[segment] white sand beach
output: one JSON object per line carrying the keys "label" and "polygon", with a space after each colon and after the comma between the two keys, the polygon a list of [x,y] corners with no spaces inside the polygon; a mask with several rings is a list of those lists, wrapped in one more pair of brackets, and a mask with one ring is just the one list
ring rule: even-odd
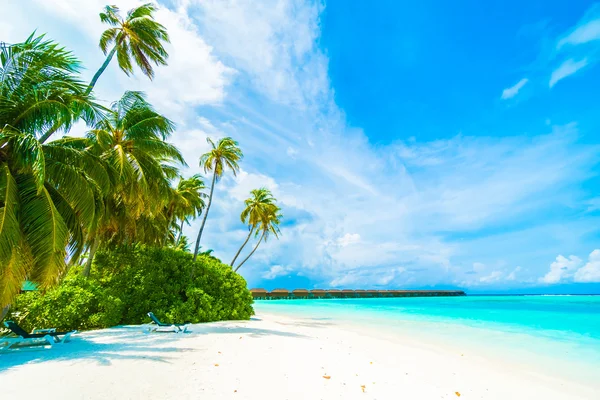
{"label": "white sand beach", "polygon": [[416,338],[390,337],[383,338],[362,329],[326,320],[298,318],[260,313],[252,321],[215,323],[194,325],[190,334],[143,334],[138,327],[123,327],[77,334],[71,343],[55,346],[51,349],[5,354],[0,354],[0,385],[2,398],[87,399],[328,399],[546,399],[599,399],[600,383],[594,387],[546,376],[522,366],[508,364],[469,353],[440,349]]}

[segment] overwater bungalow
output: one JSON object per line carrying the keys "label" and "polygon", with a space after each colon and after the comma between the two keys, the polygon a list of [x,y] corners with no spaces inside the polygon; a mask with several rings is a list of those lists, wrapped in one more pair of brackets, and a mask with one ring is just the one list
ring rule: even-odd
{"label": "overwater bungalow", "polygon": [[326,290],[320,289],[314,289],[310,290],[304,289],[296,289],[291,292],[286,289],[276,289],[271,292],[261,288],[249,289],[254,299],[262,300],[267,299],[313,299],[336,298],[374,298],[389,297],[426,297],[449,296],[463,296],[466,294],[462,291],[442,290],[383,290],[343,289],[345,290],[333,289]]}
{"label": "overwater bungalow", "polygon": [[298,299],[308,299],[310,294],[308,290],[306,289],[296,289],[292,291],[293,297],[293,298]]}
{"label": "overwater bungalow", "polygon": [[273,298],[277,298],[281,299],[290,298],[290,293],[287,289],[283,289],[279,288],[281,289],[274,289],[274,290],[270,292],[270,297]]}
{"label": "overwater bungalow", "polygon": [[253,288],[255,289],[250,289],[250,291],[254,299],[267,299],[268,297],[268,291],[262,288]]}
{"label": "overwater bungalow", "polygon": [[326,297],[335,298],[341,298],[341,291],[338,289],[331,289],[325,291],[326,293]]}

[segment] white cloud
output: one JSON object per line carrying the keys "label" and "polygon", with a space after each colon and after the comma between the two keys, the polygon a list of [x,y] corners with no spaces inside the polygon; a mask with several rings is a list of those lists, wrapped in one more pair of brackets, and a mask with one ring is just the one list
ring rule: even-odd
{"label": "white cloud", "polygon": [[488,275],[484,276],[479,279],[480,282],[485,283],[487,284],[496,282],[502,279],[503,274],[502,271],[499,271],[495,270],[497,271],[493,271]]}
{"label": "white cloud", "polygon": [[359,242],[361,237],[358,233],[353,234],[349,233],[346,233],[345,235],[339,238],[338,237],[337,243],[342,247],[350,246]]}
{"label": "white cloud", "polygon": [[513,86],[509,88],[507,88],[503,90],[501,98],[504,99],[509,99],[517,95],[522,88],[528,83],[528,79],[527,78],[523,78],[517,83]]}
{"label": "white cloud", "polygon": [[249,197],[251,190],[264,187],[272,191],[276,197],[278,185],[273,178],[259,173],[250,173],[242,169],[241,169],[235,178],[236,185],[231,188],[229,195],[239,201],[243,201]]}
{"label": "white cloud", "polygon": [[190,4],[197,6],[202,11],[195,17],[206,36],[215,47],[235,68],[246,72],[257,89],[274,101],[302,107],[311,104],[328,96],[327,59],[317,47],[316,42],[320,34],[319,23],[319,15],[325,6],[319,1],[284,0],[254,1],[250,0],[191,0]]}
{"label": "white cloud", "polygon": [[292,269],[288,267],[285,267],[281,265],[274,265],[269,268],[262,276],[265,279],[271,280],[281,276],[284,276],[288,274]]}
{"label": "white cloud", "polygon": [[574,282],[600,282],[600,249],[596,249],[589,255],[589,259],[587,263],[575,273],[574,278]]}
{"label": "white cloud", "polygon": [[554,283],[558,283],[570,277],[572,277],[577,268],[581,265],[582,261],[579,257],[572,255],[567,258],[561,255],[557,256],[555,261],[551,264],[549,272],[544,276],[540,278],[540,282],[553,284]]}
{"label": "white cloud", "polygon": [[517,279],[517,274],[523,269],[519,266],[517,266],[506,278],[506,280],[511,281],[513,281]]}
{"label": "white cloud", "polygon": [[588,63],[587,57],[577,61],[573,59],[569,59],[561,64],[561,65],[552,72],[549,83],[549,87],[552,88],[556,83],[565,78],[576,73],[576,72],[585,67]]}
{"label": "white cloud", "polygon": [[565,37],[558,41],[557,45],[557,49],[561,49],[564,45],[578,45],[598,40],[600,40],[600,19],[594,19],[579,25],[573,30]]}

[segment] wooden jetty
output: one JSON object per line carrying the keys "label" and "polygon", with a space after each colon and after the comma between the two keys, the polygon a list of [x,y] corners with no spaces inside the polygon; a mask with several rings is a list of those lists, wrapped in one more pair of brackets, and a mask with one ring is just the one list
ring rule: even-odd
{"label": "wooden jetty", "polygon": [[329,299],[352,298],[380,298],[403,297],[432,297],[455,296],[466,296],[465,292],[457,290],[381,290],[345,289],[341,290],[337,289],[314,289],[310,290],[304,289],[295,289],[291,291],[284,289],[275,289],[270,291],[260,288],[250,289],[254,299],[259,300],[284,299]]}

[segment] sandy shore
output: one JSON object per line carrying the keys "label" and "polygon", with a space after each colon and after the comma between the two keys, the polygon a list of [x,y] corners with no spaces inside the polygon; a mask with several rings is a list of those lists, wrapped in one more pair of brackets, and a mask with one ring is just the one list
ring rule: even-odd
{"label": "sandy shore", "polygon": [[598,399],[600,385],[592,387],[545,376],[517,365],[512,366],[472,354],[434,348],[416,338],[381,338],[365,329],[356,330],[349,326],[325,320],[295,318],[261,314],[251,321],[193,325],[191,334],[143,334],[138,327],[127,327],[82,333],[75,336],[72,342],[52,349],[0,355],[0,385],[2,398],[87,399],[332,399],[546,399]]}

